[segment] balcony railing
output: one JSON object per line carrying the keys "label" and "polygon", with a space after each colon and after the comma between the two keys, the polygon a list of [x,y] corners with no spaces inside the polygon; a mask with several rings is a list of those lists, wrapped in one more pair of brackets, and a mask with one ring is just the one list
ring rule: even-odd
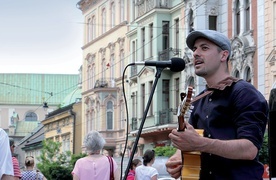
{"label": "balcony railing", "polygon": [[106,88],[115,87],[116,85],[115,80],[112,78],[102,78],[97,80],[96,81],[94,87],[95,88]]}
{"label": "balcony railing", "polygon": [[150,11],[155,8],[171,8],[171,0],[139,0],[136,4],[138,7],[138,17],[139,17]]}
{"label": "balcony railing", "polygon": [[131,127],[132,132],[133,130],[137,130],[138,129],[138,125],[137,118],[132,118]]}
{"label": "balcony railing", "polygon": [[162,51],[159,51],[159,59],[160,61],[172,59],[170,58],[174,57],[181,57],[181,50],[179,49],[173,48],[169,48]]}
{"label": "balcony railing", "polygon": [[172,123],[172,117],[170,115],[171,112],[170,109],[164,109],[166,110],[159,111],[159,118],[157,124],[158,125],[162,125]]}
{"label": "balcony railing", "polygon": [[137,75],[137,66],[131,66],[131,77],[132,77]]}

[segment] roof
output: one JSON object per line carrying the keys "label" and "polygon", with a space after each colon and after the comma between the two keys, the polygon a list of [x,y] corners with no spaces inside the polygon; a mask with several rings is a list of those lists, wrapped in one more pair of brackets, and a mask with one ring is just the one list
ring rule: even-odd
{"label": "roof", "polygon": [[6,73],[2,73],[0,76],[0,104],[17,105],[26,105],[24,104],[32,105],[36,105],[41,104],[45,101],[47,101],[48,105],[59,105],[63,101],[66,96],[78,87],[79,83],[79,75],[75,74],[32,74]]}
{"label": "roof", "polygon": [[79,102],[80,101],[82,97],[81,93],[81,89],[78,87],[75,89],[65,97],[61,105],[61,107],[63,107],[69,105],[73,103]]}
{"label": "roof", "polygon": [[37,121],[18,121],[16,125],[15,135],[13,136],[25,136],[32,132],[33,132],[34,129],[38,127],[39,122]]}
{"label": "roof", "polygon": [[32,140],[34,136],[39,137],[37,136],[41,136],[41,134],[44,135],[44,126],[41,124],[39,125],[34,129],[33,130],[32,132],[27,135],[22,139],[20,141],[18,144],[19,145],[23,144],[25,141],[29,141],[27,142],[31,141],[31,138]]}

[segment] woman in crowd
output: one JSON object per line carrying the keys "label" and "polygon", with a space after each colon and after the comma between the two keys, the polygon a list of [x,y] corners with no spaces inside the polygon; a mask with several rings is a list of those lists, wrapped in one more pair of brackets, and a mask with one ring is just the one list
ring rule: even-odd
{"label": "woman in crowd", "polygon": [[130,168],[130,170],[127,177],[127,180],[135,180],[135,171],[136,167],[140,166],[142,164],[140,159],[134,159],[132,162],[132,164]]}
{"label": "woman in crowd", "polygon": [[21,180],[43,180],[47,178],[44,178],[43,174],[39,172],[40,171],[34,169],[34,165],[35,165],[34,161],[34,157],[32,156],[27,156],[25,160],[25,163],[26,169],[22,174]]}
{"label": "woman in crowd", "polygon": [[104,146],[106,142],[99,132],[95,131],[90,131],[85,137],[83,143],[85,148],[88,155],[86,157],[78,159],[76,163],[72,172],[73,178],[75,180],[85,180],[89,179],[98,180],[108,180],[112,179],[119,180],[120,178],[120,171],[114,159],[108,156],[102,155],[102,151]]}
{"label": "woman in crowd", "polygon": [[13,138],[9,138],[10,149],[12,157],[13,168],[14,172],[14,180],[19,180],[21,177],[21,173],[20,171],[18,159],[16,157],[14,153],[15,147],[14,139]]}
{"label": "woman in crowd", "polygon": [[138,180],[157,180],[158,175],[158,171],[153,167],[152,166],[155,160],[155,151],[153,150],[146,150],[143,157],[143,164],[135,169],[135,179]]}

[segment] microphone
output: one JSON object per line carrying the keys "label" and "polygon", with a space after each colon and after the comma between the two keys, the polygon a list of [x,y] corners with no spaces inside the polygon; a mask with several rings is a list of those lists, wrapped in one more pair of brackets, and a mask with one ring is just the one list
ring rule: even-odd
{"label": "microphone", "polygon": [[182,58],[174,57],[175,58],[171,58],[171,60],[167,61],[149,61],[139,62],[135,62],[134,65],[141,65],[150,66],[154,66],[158,67],[163,68],[169,67],[171,71],[176,72],[177,72],[181,71],[185,69],[185,62]]}

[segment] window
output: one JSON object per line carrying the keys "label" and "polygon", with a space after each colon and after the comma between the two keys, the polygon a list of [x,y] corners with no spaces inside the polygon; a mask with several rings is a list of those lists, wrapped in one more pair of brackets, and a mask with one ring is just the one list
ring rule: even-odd
{"label": "window", "polygon": [[102,10],[102,34],[106,32],[106,10],[104,7]]}
{"label": "window", "polygon": [[105,74],[106,70],[106,61],[104,58],[102,61],[102,73],[101,71],[102,77],[102,81],[104,81],[106,76]]}
{"label": "window", "polygon": [[112,29],[115,25],[115,4],[113,1],[111,4],[111,27]]}
{"label": "window", "polygon": [[245,26],[245,31],[249,31],[250,29],[250,21],[251,23],[250,16],[250,5],[249,0],[246,0],[245,9],[245,24],[246,28]]}
{"label": "window", "polygon": [[125,14],[124,7],[125,9],[124,4],[124,0],[121,0],[120,3],[120,22],[123,22],[125,19]]}
{"label": "window", "polygon": [[108,130],[112,130],[113,128],[113,103],[112,101],[108,101],[107,104],[106,109],[106,113],[107,127]]}
{"label": "window", "polygon": [[169,48],[169,21],[163,21],[162,24],[162,34],[163,50],[165,50]]}
{"label": "window", "polygon": [[62,150],[63,152],[70,151],[70,135],[69,134],[67,135],[63,135],[62,138]]}
{"label": "window", "polygon": [[124,129],[125,127],[125,111],[123,102],[121,102],[120,107],[120,129]]}
{"label": "window", "polygon": [[176,78],[175,81],[175,103],[176,101],[175,107],[178,107],[180,102],[179,99],[180,101],[180,95],[179,88],[180,86],[179,81],[180,83],[179,78]]}
{"label": "window", "polygon": [[212,30],[217,30],[217,16],[209,16],[209,29]]}
{"label": "window", "polygon": [[136,119],[137,115],[137,92],[132,92],[131,98],[132,100],[132,117],[135,117]]}
{"label": "window", "polygon": [[[150,105],[150,106],[148,114],[150,116],[154,115],[153,114],[153,100]],[[149,89],[148,87],[149,91],[149,95],[152,90],[153,86],[153,81],[150,81],[149,84]]]}
{"label": "window", "polygon": [[153,24],[150,24],[149,27],[149,47],[150,45],[149,56],[152,57],[153,55]]}
{"label": "window", "polygon": [[236,1],[236,7],[235,5],[236,10],[235,14],[236,12],[236,19],[235,17],[236,21],[236,28],[235,26],[236,30],[236,35],[239,35],[240,31],[240,5],[239,0]]}
{"label": "window", "polygon": [[124,57],[124,50],[121,50],[120,53],[120,65],[121,73],[121,77],[123,74],[123,70],[124,72],[125,65],[124,60],[125,62]]}
{"label": "window", "polygon": [[141,115],[142,117],[145,110],[145,97],[146,99],[145,94],[145,84],[141,84],[141,113],[142,113]]}
{"label": "window", "polygon": [[94,15],[92,18],[92,31],[91,36],[92,34],[92,39],[91,40],[95,39],[96,37],[96,19]]}
{"label": "window", "polygon": [[132,41],[132,62],[135,62],[136,60],[136,45],[135,41]]}
{"label": "window", "polygon": [[110,62],[110,74],[111,80],[114,80],[115,78],[115,61],[114,54],[111,54],[111,55],[110,59],[111,57]]}
{"label": "window", "polygon": [[37,121],[37,114],[33,112],[27,112],[26,116],[25,117],[25,121]]}
{"label": "window", "polygon": [[192,32],[194,29],[194,23],[193,14],[193,10],[191,9],[190,8],[188,20],[188,24],[189,32]]}
{"label": "window", "polygon": [[88,89],[92,89],[94,87],[95,83],[95,69],[94,56],[90,56],[88,60],[87,74],[88,78],[87,82],[88,84]]}
{"label": "window", "polygon": [[92,26],[93,28],[92,23],[92,19],[90,18],[89,17],[88,21],[87,25],[88,23],[87,30],[87,37],[88,37],[87,41],[90,42],[92,39]]}
{"label": "window", "polygon": [[141,34],[142,48],[141,49],[142,51],[141,54],[142,52],[141,56],[143,61],[145,60],[145,28],[142,28],[141,30]]}
{"label": "window", "polygon": [[168,80],[163,80],[162,83],[162,99],[163,97],[162,102],[162,106],[163,110],[169,109],[169,101],[170,103],[169,94],[170,90],[169,85],[170,81]]}
{"label": "window", "polygon": [[240,74],[238,70],[236,70],[234,74],[234,77],[239,78],[240,78]]}
{"label": "window", "polygon": [[179,19],[176,19],[175,22],[175,47],[178,51],[179,47]]}
{"label": "window", "polygon": [[245,81],[249,82],[250,84],[251,82],[251,74],[250,69],[248,66],[245,71]]}

